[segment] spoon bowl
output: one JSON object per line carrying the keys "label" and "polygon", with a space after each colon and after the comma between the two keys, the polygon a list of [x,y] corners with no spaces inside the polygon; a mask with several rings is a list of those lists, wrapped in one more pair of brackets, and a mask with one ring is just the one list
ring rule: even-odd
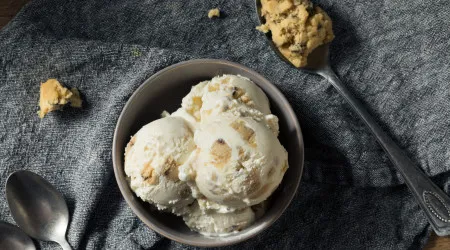
{"label": "spoon bowl", "polygon": [[6,184],[6,195],[8,204],[13,218],[21,229],[33,238],[46,241],[53,241],[59,243],[63,249],[71,249],[65,238],[66,230],[68,225],[69,219],[68,209],[62,194],[55,189],[50,183],[38,175],[29,171],[23,170],[12,173],[8,178]]}
{"label": "spoon bowl", "polygon": [[31,250],[35,250],[36,248],[31,238],[22,231],[18,227],[8,223],[0,221],[0,249],[16,249]]}

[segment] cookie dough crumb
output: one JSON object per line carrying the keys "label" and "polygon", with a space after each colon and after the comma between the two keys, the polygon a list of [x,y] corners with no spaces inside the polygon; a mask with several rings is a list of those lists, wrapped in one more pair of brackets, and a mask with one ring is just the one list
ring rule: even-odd
{"label": "cookie dough crumb", "polygon": [[269,26],[265,24],[263,24],[261,25],[256,27],[256,29],[264,33],[268,33],[270,30]]}
{"label": "cookie dough crumb", "polygon": [[220,10],[217,8],[209,10],[208,15],[209,18],[211,19],[215,17],[220,17]]}
{"label": "cookie dough crumb", "polygon": [[41,84],[40,89],[40,98],[39,103],[40,109],[38,112],[39,117],[42,118],[47,114],[55,110],[59,110],[65,105],[70,102],[72,107],[80,108],[82,104],[79,91],[75,88],[70,90],[61,85],[56,79],[48,79],[46,82]]}

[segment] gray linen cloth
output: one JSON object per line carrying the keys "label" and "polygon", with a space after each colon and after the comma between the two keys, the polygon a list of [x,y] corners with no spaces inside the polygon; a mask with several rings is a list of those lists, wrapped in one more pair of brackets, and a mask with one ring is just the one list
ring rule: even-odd
{"label": "gray linen cloth", "polygon": [[[429,225],[401,178],[369,131],[341,97],[324,79],[298,71],[278,59],[268,46],[264,36],[253,28],[258,24],[253,0],[206,1],[118,0],[78,1],[32,0],[0,33],[0,187],[4,187],[8,174],[18,169],[28,169],[45,177],[63,193],[68,203],[71,217],[68,233],[69,242],[75,249],[171,249],[192,248],[163,238],[145,226],[132,212],[120,194],[113,175],[111,153],[113,130],[121,109],[134,90],[155,72],[180,61],[197,58],[220,58],[240,63],[256,70],[273,82],[287,96],[298,116],[305,136],[306,156],[304,177],[296,197],[285,213],[273,226],[256,237],[234,247],[248,249],[418,249],[424,246],[430,231]],[[333,18],[336,37],[332,45],[331,60],[339,76],[386,130],[419,166],[447,191],[450,180],[450,62],[450,6],[447,1],[397,0],[374,1],[364,0],[316,0]],[[55,112],[40,120],[36,114],[40,82],[55,77],[67,86],[79,88],[86,103],[82,110],[68,108],[63,112]],[[13,223],[2,188],[0,199],[0,219]],[[207,19],[207,10],[218,6],[223,14],[220,19]],[[58,249],[57,244],[40,242],[42,249]]]}

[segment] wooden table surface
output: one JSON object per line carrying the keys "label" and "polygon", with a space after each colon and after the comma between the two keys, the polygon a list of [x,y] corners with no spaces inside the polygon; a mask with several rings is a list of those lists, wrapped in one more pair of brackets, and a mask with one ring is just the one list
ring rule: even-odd
{"label": "wooden table surface", "polygon": [[[8,23],[16,14],[29,0],[0,0],[0,29]],[[433,233],[429,241],[424,249],[427,250],[433,250],[450,249],[450,237],[439,237]]]}

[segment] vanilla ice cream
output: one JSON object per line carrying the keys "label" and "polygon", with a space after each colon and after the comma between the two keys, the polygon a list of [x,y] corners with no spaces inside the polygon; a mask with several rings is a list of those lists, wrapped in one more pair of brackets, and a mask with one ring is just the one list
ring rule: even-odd
{"label": "vanilla ice cream", "polygon": [[241,208],[257,204],[265,200],[279,185],[288,166],[287,159],[287,153],[274,134],[263,124],[250,118],[236,118],[222,117],[222,118],[203,125],[196,132],[194,137],[196,148],[197,161],[194,167],[196,184],[200,192],[208,199],[219,204],[234,208]]}
{"label": "vanilla ice cream", "polygon": [[[207,120],[212,117],[229,112],[234,112],[241,116],[248,116],[241,112],[248,112],[249,109],[262,114],[260,115],[271,114],[270,110],[268,98],[260,88],[249,79],[241,76],[229,75],[222,75],[224,76],[214,77],[203,89],[202,106],[200,110],[202,121]],[[244,110],[235,110],[242,106],[248,108]]]}
{"label": "vanilla ice cream", "polygon": [[271,113],[268,98],[261,89],[248,78],[232,75],[222,75],[193,86],[190,91],[182,100],[180,108],[171,114],[163,111],[163,118],[144,126],[131,140],[126,149],[125,156],[125,171],[130,180],[131,189],[143,200],[155,204],[159,209],[179,215],[192,230],[211,236],[219,236],[243,230],[255,221],[255,212],[259,217],[264,213],[267,205],[267,199],[279,185],[288,167],[287,152],[277,139],[279,132],[278,117]]}
{"label": "vanilla ice cream", "polygon": [[179,117],[184,119],[188,124],[192,131],[196,131],[195,130],[199,125],[200,124],[199,121],[201,120],[198,120],[190,113],[185,109],[184,108],[180,108],[171,114],[170,115],[170,116],[175,117]]}
{"label": "vanilla ice cream", "polygon": [[250,117],[258,121],[264,122],[273,132],[277,137],[279,132],[278,122],[278,118],[271,114],[268,98],[260,88],[249,79],[238,75],[224,75],[212,78],[210,81],[204,81],[192,87],[191,91],[183,98],[181,107],[171,115],[173,116],[182,117],[190,124],[193,129],[197,129],[200,123],[206,123],[211,119],[215,119],[215,117],[224,115],[233,116]]}
{"label": "vanilla ice cream", "polygon": [[238,210],[228,213],[220,213],[213,210],[210,211],[201,209],[196,201],[190,208],[190,212],[185,214],[183,217],[183,219],[189,228],[202,234],[209,236],[215,236],[226,235],[230,233],[241,231],[253,223],[255,219],[255,213],[249,207]]}
{"label": "vanilla ice cream", "polygon": [[204,81],[192,87],[190,92],[182,99],[181,107],[184,111],[195,119],[195,121],[200,122],[201,118],[200,114],[200,110],[203,104],[203,100],[202,99],[204,94],[205,86],[210,82],[208,81]]}
{"label": "vanilla ice cream", "polygon": [[193,132],[188,125],[182,118],[176,117],[167,117],[152,122],[139,130],[132,138],[128,144],[125,151],[125,173],[129,177],[131,189],[143,200],[154,204],[160,209],[180,214],[185,206],[193,202],[193,198],[189,187],[185,182],[181,182],[178,177],[178,167],[184,163],[195,148],[193,137]]}

